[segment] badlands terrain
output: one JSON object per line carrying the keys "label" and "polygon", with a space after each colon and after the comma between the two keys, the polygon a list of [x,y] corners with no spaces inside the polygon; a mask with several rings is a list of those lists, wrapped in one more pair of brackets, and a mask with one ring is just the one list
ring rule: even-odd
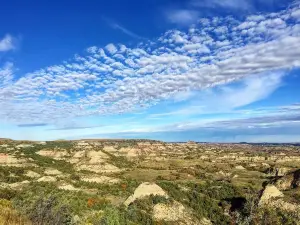
{"label": "badlands terrain", "polygon": [[300,224],[300,146],[294,145],[250,144],[221,144],[188,142],[184,143],[169,143],[145,140],[91,140],[40,142],[16,141],[0,139],[0,224],[34,224],[45,225],[74,224],[136,225],[167,224],[171,225],[182,224],[208,225],[217,224]]}

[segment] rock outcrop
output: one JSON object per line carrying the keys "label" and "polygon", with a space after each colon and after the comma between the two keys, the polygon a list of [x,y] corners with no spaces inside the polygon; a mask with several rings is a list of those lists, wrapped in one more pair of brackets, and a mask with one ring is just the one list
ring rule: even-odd
{"label": "rock outcrop", "polygon": [[114,178],[106,176],[88,176],[80,178],[81,181],[93,183],[105,183],[112,184],[121,182],[121,180],[117,178]]}
{"label": "rock outcrop", "polygon": [[290,170],[289,168],[281,167],[277,168],[279,167],[273,167],[268,170],[268,175],[271,176],[276,177],[280,177],[286,175]]}
{"label": "rock outcrop", "polygon": [[41,182],[56,182],[57,180],[55,177],[51,176],[45,176],[40,178],[36,181]]}
{"label": "rock outcrop", "polygon": [[153,183],[145,182],[138,186],[134,192],[134,194],[129,197],[128,198],[124,203],[125,206],[128,206],[133,202],[138,199],[144,198],[144,197],[152,195],[156,195],[168,197],[167,193],[159,186],[157,184]]}
{"label": "rock outcrop", "polygon": [[273,185],[267,185],[263,191],[261,196],[260,199],[259,203],[260,207],[262,205],[268,204],[271,200],[276,198],[283,197],[283,193],[279,190],[278,189],[278,188]]}
{"label": "rock outcrop", "polygon": [[300,186],[300,170],[297,170],[297,171],[290,173],[284,176],[279,178],[274,181],[274,185],[280,190],[287,190],[298,187]]}
{"label": "rock outcrop", "polygon": [[167,204],[163,203],[159,203],[153,206],[153,216],[154,220],[159,221],[165,221],[169,222],[173,224],[186,225],[213,225],[210,221],[205,218],[204,217],[201,221],[197,221],[190,212],[190,210],[188,210],[180,203],[175,201]]}
{"label": "rock outcrop", "polygon": [[41,175],[33,171],[26,171],[28,172],[24,175],[31,178],[37,178],[41,177]]}
{"label": "rock outcrop", "polygon": [[155,220],[174,221],[180,220],[186,217],[187,211],[186,213],[185,208],[181,203],[175,202],[171,204],[166,204],[160,203],[156,204],[153,209],[153,216]]}

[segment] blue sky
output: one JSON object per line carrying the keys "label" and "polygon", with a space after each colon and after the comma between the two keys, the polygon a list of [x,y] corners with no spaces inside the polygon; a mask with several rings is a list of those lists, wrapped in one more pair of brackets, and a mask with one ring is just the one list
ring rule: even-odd
{"label": "blue sky", "polygon": [[170,141],[185,141],[189,140],[215,142],[300,142],[300,1],[276,0],[188,0],[184,1],[164,0],[94,1],[70,0],[54,1],[13,0],[1,3],[0,25],[0,137],[19,139],[44,140],[90,138],[146,138]]}

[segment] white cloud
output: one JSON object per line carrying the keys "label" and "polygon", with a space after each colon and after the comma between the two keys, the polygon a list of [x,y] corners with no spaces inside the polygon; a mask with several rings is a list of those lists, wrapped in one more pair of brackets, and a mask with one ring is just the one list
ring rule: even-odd
{"label": "white cloud", "polygon": [[265,17],[262,15],[252,15],[247,17],[247,21],[253,21],[257,22],[260,21],[265,20]]}
{"label": "white cloud", "polygon": [[115,45],[111,43],[109,44],[104,48],[109,52],[109,53],[113,55],[114,54],[118,51]]}
{"label": "white cloud", "polygon": [[238,108],[267,98],[282,85],[282,79],[285,74],[284,72],[273,72],[275,73],[258,75],[248,77],[234,85],[233,87],[227,85],[204,91],[198,92],[187,91],[185,92],[176,93],[173,98],[176,101],[187,101],[187,103],[181,107],[173,109],[169,112],[165,112],[152,115],[150,117],[163,117],[173,115],[190,116],[195,115],[208,114],[236,112]]}
{"label": "white cloud", "polygon": [[250,104],[266,98],[276,90],[281,84],[281,79],[285,73],[281,72],[277,72],[269,74],[256,76],[247,78],[244,82],[242,86],[237,88],[229,88],[221,89],[219,93],[215,96],[206,96],[206,100],[208,98],[212,108],[213,107],[219,107],[227,109],[232,109]]}
{"label": "white cloud", "polygon": [[183,50],[190,52],[206,53],[209,53],[210,51],[209,47],[208,49],[207,46],[199,44],[200,43],[195,43],[197,44],[187,44],[183,46]]}
{"label": "white cloud", "polygon": [[[240,25],[250,20],[238,22],[238,20],[225,18],[202,19],[200,23],[194,25],[191,31],[186,32],[174,30],[168,31],[156,40],[139,44],[136,48],[130,48],[123,45],[108,44],[104,49],[94,46],[90,48],[82,55],[77,54],[69,61],[25,74],[19,80],[12,77],[12,69],[1,69],[3,76],[0,91],[0,119],[25,123],[57,121],[62,118],[72,118],[78,116],[116,114],[134,111],[138,109],[151,107],[166,99],[173,98],[176,93],[188,91],[197,91],[243,79],[253,75],[266,73],[268,78],[264,83],[259,80],[244,87],[249,92],[239,92],[244,98],[235,103],[230,102],[230,92],[221,92],[227,96],[226,101],[237,107],[244,104],[249,104],[253,101],[262,98],[269,93],[258,90],[267,91],[277,87],[280,77],[276,80],[272,74],[276,71],[300,67],[300,28],[298,21],[289,16],[291,11],[295,11],[297,7],[282,11],[279,15],[264,14],[259,22],[250,26]],[[215,30],[222,31],[225,23],[228,30],[220,35],[215,35]],[[253,96],[253,92],[259,92]]]}
{"label": "white cloud", "polygon": [[182,9],[178,9],[176,10],[168,10],[166,13],[166,17],[168,21],[175,24],[184,25],[188,25],[195,22],[198,18],[200,13],[194,10]]}
{"label": "white cloud", "polygon": [[227,8],[237,10],[248,10],[248,11],[252,10],[253,7],[249,0],[221,0],[223,1],[217,0],[192,0],[191,3],[191,5],[199,7],[216,8],[220,7],[223,8]]}
{"label": "white cloud", "polygon": [[296,9],[298,10],[294,10],[291,14],[291,16],[299,20],[300,18],[300,9]]}
{"label": "white cloud", "polygon": [[13,37],[11,35],[7,34],[8,35],[5,35],[3,39],[0,39],[0,53],[2,50],[2,52],[11,50],[15,48],[14,41]]}

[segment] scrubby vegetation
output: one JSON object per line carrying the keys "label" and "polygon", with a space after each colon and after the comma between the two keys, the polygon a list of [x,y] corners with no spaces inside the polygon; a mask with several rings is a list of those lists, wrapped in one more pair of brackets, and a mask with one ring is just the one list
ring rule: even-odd
{"label": "scrubby vegetation", "polygon": [[[298,173],[300,157],[299,147],[293,146],[221,145],[189,143],[166,143],[142,140],[63,141],[39,143],[29,142],[16,142],[8,140],[0,142],[1,157],[0,162],[0,225],[9,224],[58,225],[62,224],[79,225],[144,225],[218,224],[237,224],[246,225],[275,224],[298,225],[300,220],[300,213],[296,210],[300,203],[299,193],[300,183]],[[271,204],[261,205],[260,201],[264,188],[269,184],[275,185],[282,195],[269,199]],[[146,182],[155,183],[166,195],[149,193],[162,193],[155,188],[142,190],[137,187]],[[125,206],[126,199],[130,199],[134,194],[134,200]],[[48,153],[43,155],[40,151]]]}

